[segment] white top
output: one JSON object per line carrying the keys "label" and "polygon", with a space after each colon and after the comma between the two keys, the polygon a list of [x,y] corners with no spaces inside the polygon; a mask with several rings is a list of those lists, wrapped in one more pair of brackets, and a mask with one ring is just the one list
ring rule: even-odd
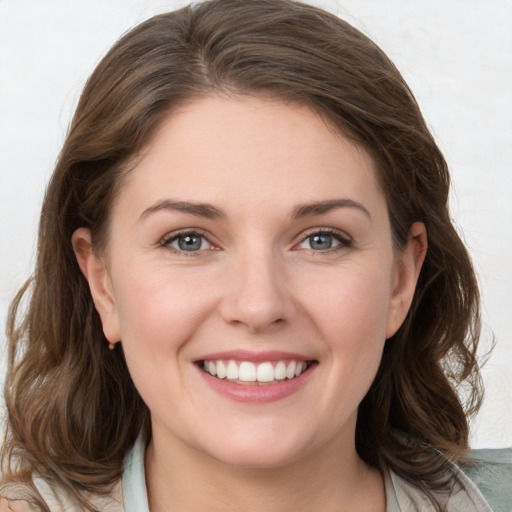
{"label": "white top", "polygon": [[[122,478],[107,497],[91,496],[91,501],[97,509],[103,512],[149,512],[148,500],[145,482],[144,460],[145,450],[143,440],[139,438],[126,458]],[[453,484],[450,492],[439,492],[434,495],[446,512],[493,512],[474,483],[454,464],[446,460],[446,470],[453,475]],[[435,512],[434,508],[423,492],[390,470],[386,470],[384,475],[386,498],[386,512]],[[33,481],[51,512],[83,512],[81,507],[75,505],[58,489],[51,487],[42,479],[37,478]],[[11,508],[12,500],[24,500],[23,485],[14,484],[0,488],[0,512],[15,510],[21,512],[36,512],[39,508],[19,501]]]}
{"label": "white top", "polygon": [[[124,512],[149,512],[148,502],[145,484],[144,457],[144,446],[140,438],[126,459],[122,482],[122,490],[124,502]],[[386,512],[435,512],[434,508],[427,499],[424,494],[402,478],[390,471],[386,471],[385,475],[386,507]],[[447,512],[493,512],[473,482],[456,466],[447,461],[449,469],[453,471],[455,477],[453,489],[449,496],[440,497],[445,504]]]}

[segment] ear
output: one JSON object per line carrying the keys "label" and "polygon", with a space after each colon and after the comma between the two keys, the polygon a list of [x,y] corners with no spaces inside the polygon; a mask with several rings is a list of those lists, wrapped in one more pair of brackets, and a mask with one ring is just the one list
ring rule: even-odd
{"label": "ear", "polygon": [[88,283],[95,306],[100,316],[105,336],[111,344],[120,341],[120,328],[115,299],[110,276],[105,258],[95,253],[92,246],[91,235],[90,230],[86,228],[79,228],[72,234],[72,245],[80,268]]}
{"label": "ear", "polygon": [[412,302],[418,278],[427,252],[428,244],[426,227],[423,223],[417,222],[412,225],[407,243],[400,255],[397,256],[395,280],[389,307],[388,314],[386,334],[386,338],[393,336],[402,324],[406,317]]}

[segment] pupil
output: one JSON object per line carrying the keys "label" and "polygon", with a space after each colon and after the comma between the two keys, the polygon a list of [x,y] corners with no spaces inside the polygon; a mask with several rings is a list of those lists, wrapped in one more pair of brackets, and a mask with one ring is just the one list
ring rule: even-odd
{"label": "pupil", "polygon": [[188,235],[182,237],[178,239],[178,244],[181,250],[190,251],[199,250],[201,246],[201,237]]}
{"label": "pupil", "polygon": [[332,246],[332,237],[328,235],[315,235],[311,237],[310,238],[310,244],[313,249],[321,250],[325,250],[331,248]]}

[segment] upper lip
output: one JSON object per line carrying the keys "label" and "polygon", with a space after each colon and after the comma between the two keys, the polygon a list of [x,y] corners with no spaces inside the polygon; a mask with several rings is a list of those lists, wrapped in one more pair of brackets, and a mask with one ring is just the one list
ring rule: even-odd
{"label": "upper lip", "polygon": [[303,361],[310,361],[315,359],[302,354],[283,351],[257,351],[243,350],[227,350],[229,351],[224,351],[206,354],[195,361],[207,361],[224,360],[245,361],[257,363],[260,362],[268,362],[288,360]]}

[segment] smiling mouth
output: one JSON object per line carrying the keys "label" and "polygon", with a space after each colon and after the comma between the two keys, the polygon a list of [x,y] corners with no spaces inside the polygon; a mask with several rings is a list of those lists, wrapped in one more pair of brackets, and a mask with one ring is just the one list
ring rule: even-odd
{"label": "smiling mouth", "polygon": [[206,373],[221,380],[225,380],[244,385],[270,385],[295,379],[303,374],[313,365],[314,361],[301,361],[295,360],[254,363],[249,361],[219,360],[203,360],[198,362],[198,366]]}

